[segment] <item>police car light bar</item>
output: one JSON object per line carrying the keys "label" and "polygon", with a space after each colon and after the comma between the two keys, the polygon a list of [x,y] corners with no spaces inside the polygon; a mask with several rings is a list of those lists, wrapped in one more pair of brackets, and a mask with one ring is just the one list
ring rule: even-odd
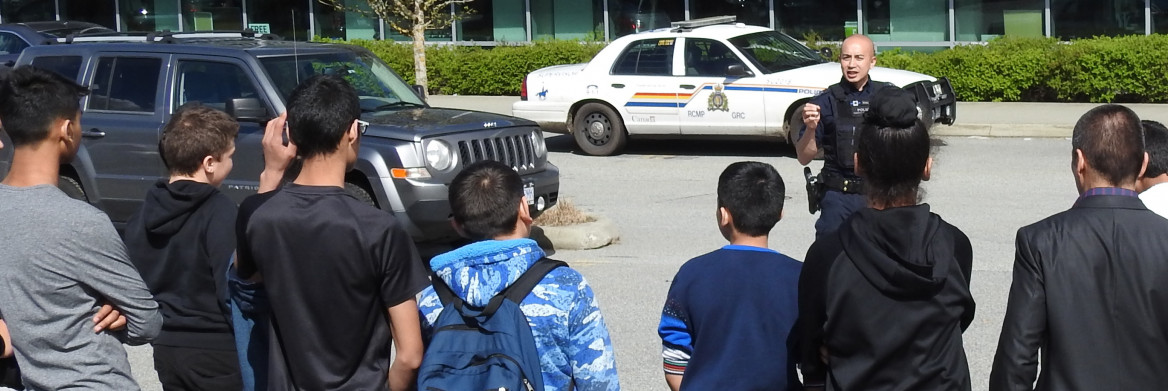
{"label": "police car light bar", "polygon": [[731,23],[736,22],[736,16],[732,15],[728,15],[722,16],[701,18],[684,21],[672,22],[670,27],[678,29],[691,29],[699,27],[722,24]]}

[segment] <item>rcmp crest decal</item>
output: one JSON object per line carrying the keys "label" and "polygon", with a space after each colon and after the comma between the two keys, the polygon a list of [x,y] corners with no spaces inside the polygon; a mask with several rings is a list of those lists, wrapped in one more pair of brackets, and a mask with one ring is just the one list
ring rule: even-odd
{"label": "rcmp crest decal", "polygon": [[708,111],[723,111],[728,112],[729,110],[728,100],[726,96],[723,92],[723,84],[716,84],[713,88],[713,92],[708,99]]}

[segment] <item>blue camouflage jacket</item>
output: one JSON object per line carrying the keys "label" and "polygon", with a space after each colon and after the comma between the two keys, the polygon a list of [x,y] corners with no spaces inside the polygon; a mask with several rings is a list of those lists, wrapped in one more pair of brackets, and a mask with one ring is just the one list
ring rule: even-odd
{"label": "blue camouflage jacket", "polygon": [[[520,308],[529,321],[539,354],[545,388],[549,390],[568,390],[570,383],[574,382],[573,390],[620,390],[613,351],[608,331],[593,292],[581,274],[571,268],[561,267],[550,272],[520,304]],[[488,240],[474,243],[435,257],[430,262],[432,270],[447,283],[456,294],[472,305],[481,306],[512,283],[533,264],[546,255],[531,238],[503,241]],[[422,318],[423,338],[428,341],[432,333],[432,327],[444,307],[431,285],[423,291],[418,303]]]}

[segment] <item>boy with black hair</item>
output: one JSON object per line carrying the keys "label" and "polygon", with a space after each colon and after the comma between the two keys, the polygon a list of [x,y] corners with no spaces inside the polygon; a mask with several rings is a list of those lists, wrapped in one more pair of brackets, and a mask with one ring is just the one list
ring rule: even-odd
{"label": "boy with black hair", "polygon": [[128,254],[157,301],[165,320],[159,337],[152,343],[155,369],[164,390],[236,390],[241,388],[240,369],[226,306],[228,266],[235,248],[234,226],[237,212],[236,204],[217,188],[231,171],[239,124],[226,113],[193,103],[181,107],[164,127],[159,145],[160,153],[169,173],[169,178],[160,180],[148,191],[140,211],[128,221],[124,236]]}
{"label": "boy with black hair", "polygon": [[[290,140],[304,163],[294,181],[277,190],[250,197],[241,206],[237,267],[241,278],[248,278],[259,272],[271,301],[270,340],[267,385],[268,390],[315,390],[338,389],[360,390],[409,389],[415,381],[423,350],[415,295],[429,283],[411,238],[390,214],[355,199],[344,190],[345,176],[356,162],[363,127],[359,127],[360,106],[356,92],[345,80],[337,76],[323,75],[308,79],[293,91],[286,106]],[[391,337],[396,351],[391,366],[389,349]]]}
{"label": "boy with black hair", "polygon": [[678,271],[668,293],[659,328],[663,344],[662,355],[666,381],[671,390],[797,390],[801,385],[795,373],[794,347],[787,343],[797,318],[797,289],[802,263],[769,248],[768,234],[782,217],[785,188],[782,178],[772,166],[758,162],[736,162],[727,167],[720,176],[717,189],[717,223],[722,234],[731,245],[687,261]]}
{"label": "boy with black hair", "polygon": [[92,206],[69,197],[57,188],[61,167],[70,163],[82,142],[79,99],[87,93],[87,89],[55,73],[25,66],[6,73],[0,88],[0,116],[14,152],[11,170],[0,185],[0,219],[5,225],[5,233],[0,236],[0,301],[18,362],[22,364],[23,385],[31,389],[59,389],[79,386],[92,389],[137,390],[123,343],[136,344],[148,343],[158,335],[163,319],[152,296],[128,258],[124,246],[108,217]]}
{"label": "boy with black hair", "polygon": [[1146,207],[1161,216],[1168,218],[1168,185],[1164,185],[1168,182],[1168,128],[1156,121],[1144,120],[1140,122],[1144,133],[1145,149],[1148,156],[1147,167],[1143,175],[1137,180],[1137,189],[1140,193],[1139,197]]}
{"label": "boy with black hair", "polygon": [[[458,296],[472,306],[483,307],[494,296],[509,286],[546,254],[529,236],[532,222],[521,178],[515,170],[499,162],[483,161],[466,166],[450,184],[449,195],[453,216],[452,224],[461,235],[476,242],[434,257],[429,266]],[[620,390],[612,344],[597,301],[589,285],[580,273],[568,267],[558,267],[547,273],[532,292],[527,294],[518,305],[529,322],[539,357],[544,390]],[[443,304],[432,285],[423,291],[418,305],[424,317],[423,332],[427,340],[434,334],[433,326],[443,310]]]}

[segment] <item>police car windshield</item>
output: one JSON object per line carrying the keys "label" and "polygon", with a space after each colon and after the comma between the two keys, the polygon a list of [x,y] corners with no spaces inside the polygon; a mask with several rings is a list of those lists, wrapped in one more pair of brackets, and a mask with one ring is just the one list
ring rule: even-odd
{"label": "police car windshield", "polygon": [[728,40],[750,61],[765,74],[779,72],[824,62],[818,54],[800,43],[781,33],[774,31],[766,31],[739,36]]}
{"label": "police car windshield", "polygon": [[409,86],[379,59],[368,53],[345,52],[336,53],[288,55],[264,57],[259,60],[267,72],[278,92],[285,101],[298,84],[315,75],[325,74],[341,76],[355,88],[359,96],[362,112],[389,110],[399,108],[425,106]]}

